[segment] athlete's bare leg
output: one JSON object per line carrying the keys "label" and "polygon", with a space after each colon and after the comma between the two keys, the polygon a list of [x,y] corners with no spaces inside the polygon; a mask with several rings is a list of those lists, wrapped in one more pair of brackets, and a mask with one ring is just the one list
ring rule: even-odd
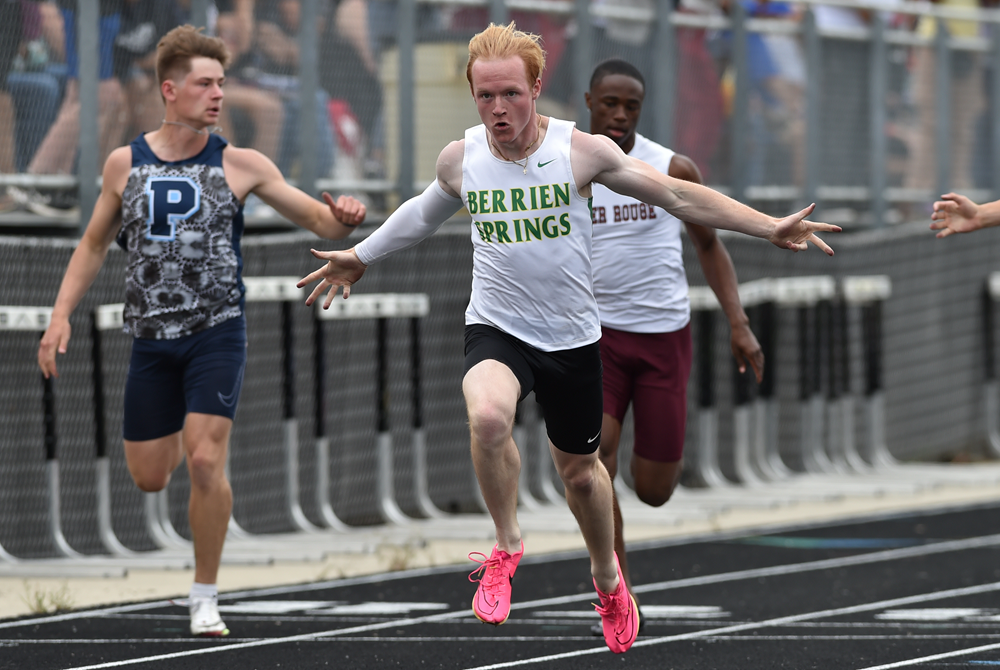
{"label": "athlete's bare leg", "polygon": [[520,457],[512,436],[513,423],[521,386],[512,371],[505,365],[495,360],[485,360],[472,367],[463,380],[463,390],[469,417],[472,461],[484,500],[494,522],[498,548],[511,554],[521,550],[521,535],[516,513],[517,507],[517,489],[520,466]]}
{"label": "athlete's bare leg", "polygon": [[614,558],[615,526],[613,512],[613,493],[611,480],[606,469],[598,457],[598,452],[584,455],[567,453],[559,450],[549,441],[549,447],[557,470],[564,485],[567,503],[576,518],[584,538],[591,560],[591,571],[597,586],[604,593],[612,593],[618,588],[618,578]]}
{"label": "athlete's bare leg", "polygon": [[[655,507],[663,505],[671,496],[679,480],[682,468],[681,462],[657,462],[633,454],[631,467],[638,497],[645,503]],[[620,422],[611,415],[603,414],[601,443],[599,452],[601,460],[613,481],[617,473],[618,462],[617,455],[622,427]],[[613,498],[614,529],[615,534],[614,543],[628,590],[632,593],[632,585],[623,536],[623,520],[617,496]]]}
{"label": "athlete's bare leg", "polygon": [[156,492],[166,487],[173,471],[186,455],[191,484],[191,494],[189,504],[189,518],[194,544],[196,568],[194,582],[215,585],[232,506],[232,491],[225,474],[226,457],[232,421],[226,417],[195,413],[189,413],[183,431],[165,437],[147,441],[125,441],[125,453],[129,469],[138,487],[145,492]]}
{"label": "athlete's bare leg", "polygon": [[189,520],[194,541],[195,563],[195,582],[203,584],[215,584],[232,509],[232,491],[225,472],[229,436],[232,428],[232,420],[222,416],[194,413],[188,413],[184,431],[184,442],[191,485],[189,508]]}
{"label": "athlete's bare leg", "polygon": [[147,441],[124,441],[126,462],[134,481],[140,490],[147,492],[158,492],[168,485],[172,473],[183,459],[182,431],[167,436]]}

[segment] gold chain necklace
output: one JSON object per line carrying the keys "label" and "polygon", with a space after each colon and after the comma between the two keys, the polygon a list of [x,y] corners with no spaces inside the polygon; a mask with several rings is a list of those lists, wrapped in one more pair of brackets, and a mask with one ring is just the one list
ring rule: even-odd
{"label": "gold chain necklace", "polygon": [[525,149],[524,163],[522,164],[515,160],[507,158],[495,143],[491,133],[490,136],[490,141],[493,147],[501,157],[506,161],[514,163],[516,165],[523,167],[523,174],[527,174],[528,152],[538,139],[540,136],[541,116],[536,114],[538,117],[538,124],[536,130],[536,137]]}

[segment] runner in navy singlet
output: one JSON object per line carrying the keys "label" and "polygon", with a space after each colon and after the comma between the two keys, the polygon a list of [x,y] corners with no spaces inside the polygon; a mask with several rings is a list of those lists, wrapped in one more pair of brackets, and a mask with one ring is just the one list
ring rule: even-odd
{"label": "runner in navy singlet", "polygon": [[191,631],[194,635],[221,636],[229,633],[218,612],[216,579],[232,506],[232,492],[225,473],[228,443],[247,358],[240,243],[243,228],[242,202],[253,192],[288,219],[326,239],[344,238],[365,219],[365,206],[353,198],[324,196],[325,204],[290,186],[272,162],[257,151],[233,147],[210,130],[219,120],[229,53],[221,39],[207,37],[189,25],[168,32],[157,47],[157,73],[167,113],[161,127],[112,152],[104,166],[102,190],[86,230],[69,263],[55,303],[51,323],[40,343],[37,359],[45,377],[57,375],[56,353],[65,353],[71,333],[70,316],[94,280],[115,237],[127,251],[125,331],[135,336],[125,395],[124,448],[129,469],[139,489],[152,493],[167,486],[172,472],[186,456],[191,485],[189,516],[195,549],[195,577],[190,596]]}

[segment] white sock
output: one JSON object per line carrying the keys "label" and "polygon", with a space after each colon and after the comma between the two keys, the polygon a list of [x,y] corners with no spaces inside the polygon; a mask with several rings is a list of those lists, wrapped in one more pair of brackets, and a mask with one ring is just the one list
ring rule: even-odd
{"label": "white sock", "polygon": [[190,590],[189,597],[193,599],[196,598],[208,598],[217,599],[218,590],[216,584],[203,584],[194,582]]}

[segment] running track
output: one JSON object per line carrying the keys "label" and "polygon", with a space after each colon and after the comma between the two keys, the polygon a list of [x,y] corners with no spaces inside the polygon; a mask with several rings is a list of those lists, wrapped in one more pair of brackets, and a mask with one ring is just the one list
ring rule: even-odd
{"label": "running track", "polygon": [[627,655],[613,656],[589,630],[598,620],[590,604],[595,598],[585,555],[531,556],[529,546],[514,583],[514,607],[509,622],[497,628],[478,623],[469,610],[474,587],[465,578],[475,565],[403,572],[362,578],[226,594],[219,599],[233,635],[222,640],[194,640],[186,636],[186,609],[161,601],[0,622],[0,668],[65,669],[130,668],[176,670],[199,668],[535,668],[577,670],[592,668],[773,670],[778,669],[1000,668],[1000,503],[933,513],[874,518],[865,522],[801,526],[759,536],[731,535],[632,546],[629,559],[647,622],[644,634]]}

